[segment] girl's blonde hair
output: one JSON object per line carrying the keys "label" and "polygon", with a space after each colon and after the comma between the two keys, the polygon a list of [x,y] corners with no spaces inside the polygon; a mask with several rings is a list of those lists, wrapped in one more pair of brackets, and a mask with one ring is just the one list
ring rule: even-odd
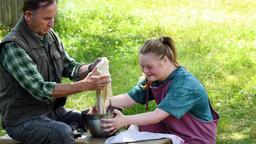
{"label": "girl's blonde hair", "polygon": [[139,53],[142,54],[152,53],[161,58],[161,59],[165,57],[163,56],[167,56],[170,61],[176,66],[178,66],[179,65],[177,61],[177,54],[176,49],[174,43],[174,42],[171,37],[167,37],[163,36],[157,39],[151,39],[147,40],[141,48],[140,47]]}

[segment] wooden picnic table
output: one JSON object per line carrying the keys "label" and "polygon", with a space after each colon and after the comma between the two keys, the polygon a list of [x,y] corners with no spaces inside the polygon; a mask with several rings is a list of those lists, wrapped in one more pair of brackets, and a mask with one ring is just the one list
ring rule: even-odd
{"label": "wooden picnic table", "polygon": [[[104,144],[104,143],[106,139],[107,138],[104,138],[92,137],[90,134],[86,133],[84,134],[80,137],[76,139],[76,143],[74,144]],[[171,140],[169,139],[159,139],[157,140],[152,140],[142,141],[130,143],[127,144],[172,144]],[[12,139],[7,135],[3,135],[5,136],[0,137],[0,144],[20,144],[19,142]]]}

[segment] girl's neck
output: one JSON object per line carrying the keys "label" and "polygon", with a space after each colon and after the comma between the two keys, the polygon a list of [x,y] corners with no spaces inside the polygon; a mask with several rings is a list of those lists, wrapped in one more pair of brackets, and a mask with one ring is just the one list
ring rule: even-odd
{"label": "girl's neck", "polygon": [[161,81],[165,80],[168,76],[176,70],[178,66],[177,66],[172,63],[171,63],[167,66],[166,67],[166,71],[164,72],[166,72],[164,76],[160,81]]}

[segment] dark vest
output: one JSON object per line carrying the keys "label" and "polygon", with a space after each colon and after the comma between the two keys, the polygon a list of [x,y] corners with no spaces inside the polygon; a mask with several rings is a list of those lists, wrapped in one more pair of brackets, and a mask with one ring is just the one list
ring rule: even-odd
{"label": "dark vest", "polygon": [[[52,29],[46,36],[48,39],[48,47],[41,44],[39,39],[35,35],[29,28],[25,21],[22,17],[12,30],[3,40],[0,45],[0,52],[4,44],[8,42],[14,42],[26,51],[26,52],[32,59],[37,66],[39,73],[41,74],[45,81],[48,81],[60,83],[62,78],[62,73],[64,68],[63,64],[64,54],[64,50],[62,44]],[[0,109],[3,125],[7,127],[16,125],[39,116],[40,115],[47,115],[53,111],[57,107],[63,106],[65,104],[66,98],[58,98],[53,102],[48,104],[40,101],[36,99],[14,79],[15,78],[11,75],[0,65]]]}

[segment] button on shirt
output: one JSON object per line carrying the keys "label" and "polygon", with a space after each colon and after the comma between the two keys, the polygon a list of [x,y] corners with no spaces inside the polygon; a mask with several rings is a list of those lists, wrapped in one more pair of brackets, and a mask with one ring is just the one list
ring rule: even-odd
{"label": "button on shirt", "polygon": [[[151,86],[157,87],[166,82],[171,81],[170,85],[169,85],[167,93],[164,99],[157,106],[157,108],[161,109],[173,116],[179,119],[184,115],[188,113],[195,117],[204,121],[209,121],[213,120],[213,118],[210,107],[208,98],[207,93],[205,89],[199,81],[189,72],[185,68],[180,66],[173,72],[168,76],[166,80],[162,81],[157,81],[153,82]],[[132,99],[141,104],[146,104],[146,91],[143,87],[147,80],[143,79],[138,82],[138,84],[129,91],[128,94]],[[149,101],[154,99],[152,95],[149,95]]]}

